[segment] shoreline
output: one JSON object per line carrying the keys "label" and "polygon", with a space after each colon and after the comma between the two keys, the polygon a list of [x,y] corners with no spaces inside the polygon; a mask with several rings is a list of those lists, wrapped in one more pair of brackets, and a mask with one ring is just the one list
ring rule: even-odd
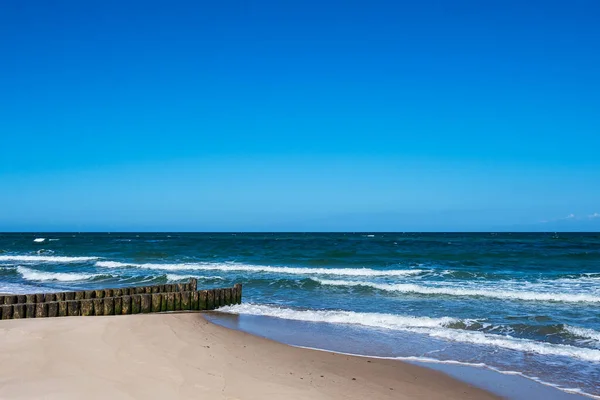
{"label": "shoreline", "polygon": [[498,399],[498,396],[435,370],[396,360],[349,356],[326,351],[302,349],[212,323],[199,313],[175,313],[171,314],[143,314],[124,317],[70,317],[51,319],[11,320],[0,323],[0,398],[79,398],[83,396],[95,398],[110,396],[114,398],[187,398],[207,395],[225,399],[260,399],[265,398],[314,399],[371,398],[386,399]]}

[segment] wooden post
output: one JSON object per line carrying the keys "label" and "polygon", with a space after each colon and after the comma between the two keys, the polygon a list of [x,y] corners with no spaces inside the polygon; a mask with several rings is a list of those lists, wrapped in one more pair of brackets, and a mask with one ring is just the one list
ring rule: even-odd
{"label": "wooden post", "polygon": [[81,315],[84,316],[91,316],[95,315],[94,308],[94,303],[93,299],[83,299],[85,300],[81,300]]}
{"label": "wooden post", "polygon": [[236,290],[237,304],[242,304],[242,285],[238,283],[239,284],[235,284]]}
{"label": "wooden post", "polygon": [[162,310],[162,294],[158,293],[154,293],[150,296],[152,297],[152,302],[151,311],[154,312],[161,312]]}
{"label": "wooden post", "polygon": [[148,286],[144,287],[145,291],[143,292],[146,294],[151,294],[152,292],[152,286]]}
{"label": "wooden post", "polygon": [[[4,304],[9,305],[16,304],[17,302],[17,296],[11,295],[6,295],[4,301],[5,299]],[[11,313],[11,319],[12,317],[12,311]]]}
{"label": "wooden post", "polygon": [[151,288],[151,292],[152,294],[159,293],[159,287],[155,285],[156,286],[152,286]]}
{"label": "wooden post", "polygon": [[89,291],[85,291],[84,299],[91,299],[95,298],[95,291],[93,290],[87,290]]}
{"label": "wooden post", "polygon": [[174,309],[175,311],[179,311],[182,309],[181,306],[181,291],[180,293],[179,291],[174,293]]}
{"label": "wooden post", "polygon": [[114,300],[114,314],[117,315],[121,315],[122,313],[122,297],[115,297]]}
{"label": "wooden post", "polygon": [[48,317],[58,317],[58,302],[49,302],[48,305]]}
{"label": "wooden post", "polygon": [[104,298],[95,298],[94,300],[93,298],[93,303],[94,315],[99,316],[105,315],[104,314]]}
{"label": "wooden post", "polygon": [[123,294],[123,289],[119,288],[115,289],[113,289],[113,294],[115,298],[118,297],[122,296],[124,293]]}
{"label": "wooden post", "polygon": [[132,296],[132,304],[131,311],[132,309],[132,314],[136,314],[140,313],[141,305],[141,295],[139,294],[135,294],[137,295]]}
{"label": "wooden post", "polygon": [[122,297],[122,314],[124,315],[131,314],[131,296],[127,295],[123,296]]}
{"label": "wooden post", "polygon": [[74,299],[77,300],[81,301],[82,300],[85,298],[85,292],[83,291],[77,291],[79,292],[75,292],[75,296]]}
{"label": "wooden post", "polygon": [[67,301],[67,310],[68,316],[79,316],[80,314],[80,301],[74,300],[72,301]]}
{"label": "wooden post", "polygon": [[113,290],[111,289],[105,289],[105,297],[113,297]]}
{"label": "wooden post", "polygon": [[189,285],[190,283],[190,291],[197,291],[197,279],[195,278],[190,278]]}
{"label": "wooden post", "polygon": [[[13,306],[13,319],[19,319],[26,318],[26,308],[25,304],[16,304],[14,305]],[[32,305],[35,310],[35,305],[31,303],[31,307]],[[32,315],[33,318],[36,315]]]}
{"label": "wooden post", "polygon": [[55,293],[55,297],[57,302],[66,300],[65,299],[65,292],[61,292],[59,293]]}
{"label": "wooden post", "polygon": [[195,291],[191,292],[191,309],[194,310],[199,310],[200,308],[200,294],[198,291]]}
{"label": "wooden post", "polygon": [[169,292],[167,295],[167,311],[170,311],[168,312],[174,311],[174,305],[175,297],[173,292]]}
{"label": "wooden post", "polygon": [[59,317],[63,317],[67,316],[67,302],[65,301],[62,301],[58,302],[58,315]]}
{"label": "wooden post", "polygon": [[105,297],[105,293],[104,290],[95,290],[95,298],[103,298]]}
{"label": "wooden post", "polygon": [[53,293],[46,293],[44,297],[44,302],[47,302],[45,303],[56,301],[56,295]]}
{"label": "wooden post", "polygon": [[[26,306],[25,315],[26,318],[35,318],[36,316],[36,307],[35,309],[37,303],[28,303],[24,306]],[[13,312],[17,309],[12,309],[14,310]],[[38,304],[42,304],[44,303],[40,303]]]}
{"label": "wooden post", "polygon": [[208,290],[207,293],[207,303],[206,310],[213,310],[214,308],[214,301],[215,299],[214,294],[214,290]]}
{"label": "wooden post", "polygon": [[108,297],[104,298],[104,315],[114,315],[115,313],[114,302],[114,298],[112,297]]}
{"label": "wooden post", "polygon": [[158,286],[159,288],[159,292],[161,293],[165,293],[166,291],[165,286],[166,285],[162,284]]}
{"label": "wooden post", "polygon": [[223,306],[225,305],[225,289],[220,289],[220,305]]}
{"label": "wooden post", "polygon": [[146,293],[141,295],[141,313],[150,313],[152,308],[152,301],[151,294]]}
{"label": "wooden post", "polygon": [[224,290],[225,294],[225,305],[230,306],[232,303],[232,290],[231,288],[227,288]]}
{"label": "wooden post", "polygon": [[2,318],[3,320],[12,319],[13,315],[13,305],[9,304],[7,304],[0,306],[0,307],[2,310]]}
{"label": "wooden post", "polygon": [[135,290],[135,294],[141,294],[145,293],[145,287],[136,287]]}
{"label": "wooden post", "polygon": [[40,293],[36,294],[36,302],[39,303],[44,302],[45,300],[45,294],[43,293]]}
{"label": "wooden post", "polygon": [[191,293],[188,291],[181,293],[181,309],[184,310],[191,310]]}
{"label": "wooden post", "polygon": [[[70,301],[75,300],[75,292],[65,292],[65,299],[66,301]],[[39,299],[38,297],[38,302],[40,302]]]}
{"label": "wooden post", "polygon": [[22,304],[26,303],[26,295],[17,295],[17,304]]}
{"label": "wooden post", "polygon": [[36,303],[36,295],[34,294],[27,294],[26,297],[26,303]]}
{"label": "wooden post", "polygon": [[162,292],[164,293],[161,293],[161,312],[165,312],[168,310],[167,299],[168,296],[166,292]]}
{"label": "wooden post", "polygon": [[48,303],[44,302],[46,303],[37,303],[35,307],[35,317],[38,318],[43,318],[48,317]]}

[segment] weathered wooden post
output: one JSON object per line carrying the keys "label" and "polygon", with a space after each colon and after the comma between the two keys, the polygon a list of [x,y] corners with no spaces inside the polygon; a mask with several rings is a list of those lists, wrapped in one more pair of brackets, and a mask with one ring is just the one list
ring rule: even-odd
{"label": "weathered wooden post", "polygon": [[191,302],[190,309],[193,310],[199,310],[199,293],[198,291],[195,291],[191,292]]}
{"label": "weathered wooden post", "polygon": [[111,289],[105,289],[105,296],[103,297],[113,297],[113,290]]}
{"label": "weathered wooden post", "polygon": [[156,285],[151,287],[151,293],[153,294],[161,292],[159,291],[159,287]]}
{"label": "weathered wooden post", "polygon": [[36,303],[36,295],[34,294],[27,294],[26,297],[26,303]]}
{"label": "weathered wooden post", "polygon": [[165,312],[168,310],[168,306],[167,301],[168,296],[166,292],[162,292],[164,293],[161,293],[161,312]]}
{"label": "weathered wooden post", "polygon": [[48,305],[48,317],[58,317],[58,302],[49,302]]}
{"label": "weathered wooden post", "polygon": [[132,304],[131,311],[132,309],[132,314],[138,314],[140,313],[141,305],[141,295],[139,294],[135,294],[137,295],[132,296]]}
{"label": "weathered wooden post", "polygon": [[57,302],[64,301],[65,299],[65,292],[61,292],[59,293],[55,293],[55,297]]}
{"label": "weathered wooden post", "polygon": [[167,295],[167,311],[172,312],[170,311],[174,311],[174,305],[175,297],[173,292],[168,292]]}
{"label": "weathered wooden post", "polygon": [[85,299],[91,299],[95,298],[95,291],[93,290],[87,290],[89,291],[85,291],[84,296]]}
{"label": "weathered wooden post", "polygon": [[113,289],[113,295],[115,298],[120,297],[124,295],[123,290],[124,289],[118,288],[117,289]]}
{"label": "weathered wooden post", "polygon": [[190,310],[191,308],[191,293],[188,291],[181,293],[181,310]]}
{"label": "weathered wooden post", "polygon": [[85,292],[83,291],[78,291],[76,292],[75,293],[75,300],[79,300],[80,301],[84,299],[85,297]]}
{"label": "weathered wooden post", "polygon": [[13,315],[13,305],[11,304],[4,304],[6,305],[1,305],[0,307],[2,310],[2,319],[5,320],[12,319]]}
{"label": "weathered wooden post", "polygon": [[162,294],[160,293],[154,293],[150,296],[152,297],[152,302],[151,311],[154,312],[161,312],[162,308]]}
{"label": "weathered wooden post", "polygon": [[112,297],[105,297],[104,300],[104,315],[114,315],[115,313],[114,302],[114,298]]}
{"label": "weathered wooden post", "polygon": [[207,293],[207,305],[206,310],[213,310],[215,306],[214,304],[215,298],[214,294],[214,290],[208,290]]}
{"label": "weathered wooden post", "polygon": [[[17,296],[11,295],[6,295],[4,299],[4,304],[9,305],[16,304],[17,302]],[[11,313],[11,319],[12,317],[12,311]]]}
{"label": "weathered wooden post", "polygon": [[80,301],[74,300],[72,301],[67,301],[67,308],[68,316],[79,316],[80,314]]}
{"label": "weathered wooden post", "polygon": [[85,300],[81,300],[81,315],[84,316],[91,316],[95,315],[93,299],[83,299]]}
{"label": "weathered wooden post", "polygon": [[59,317],[63,317],[67,316],[67,302],[65,301],[62,301],[58,302],[58,315]]}
{"label": "weathered wooden post", "polygon": [[146,293],[141,295],[141,313],[150,313],[151,311],[152,305],[152,301],[151,294]]}
{"label": "weathered wooden post", "polygon": [[95,290],[95,298],[103,298],[105,297],[105,293],[103,289],[102,291],[101,289],[99,290]]}
{"label": "weathered wooden post", "polygon": [[53,293],[46,293],[44,297],[44,302],[48,303],[56,300],[56,295]]}
{"label": "weathered wooden post", "polygon": [[[26,306],[25,314],[26,318],[35,318],[36,314],[35,307],[37,303],[28,303],[24,306]],[[42,304],[44,303],[39,303]]]}
{"label": "weathered wooden post", "polygon": [[104,314],[104,298],[96,298],[92,300],[93,302],[94,315],[99,316],[105,315]]}
{"label": "weathered wooden post", "polygon": [[174,293],[174,310],[177,311],[181,310],[181,292],[178,291]]}
{"label": "weathered wooden post", "polygon": [[[26,317],[26,309],[25,304],[14,304],[13,307],[13,319],[21,319]],[[31,306],[35,307],[35,304]],[[34,316],[35,315],[31,316],[34,317]]]}
{"label": "weathered wooden post", "polygon": [[[71,301],[75,300],[75,292],[65,292],[65,300],[67,301]],[[38,302],[41,302],[44,300],[40,301],[39,296],[38,298]]]}
{"label": "weathered wooden post", "polygon": [[125,296],[122,296],[122,314],[125,315],[131,314],[131,296],[127,295],[123,295]]}
{"label": "weathered wooden post", "polygon": [[43,318],[48,317],[48,303],[44,302],[45,303],[37,303],[35,306],[35,317],[38,318]]}
{"label": "weathered wooden post", "polygon": [[17,295],[17,304],[22,304],[26,303],[26,295]]}
{"label": "weathered wooden post", "polygon": [[236,290],[237,304],[241,304],[242,302],[242,284],[238,284],[240,283],[236,284],[235,283]]}
{"label": "weathered wooden post", "polygon": [[115,297],[114,300],[114,315],[122,315],[122,297]]}
{"label": "weathered wooden post", "polygon": [[166,291],[165,286],[166,285],[162,284],[158,286],[160,294],[161,293],[165,293]]}
{"label": "weathered wooden post", "polygon": [[190,278],[189,285],[190,283],[190,291],[197,291],[197,279],[195,278]]}
{"label": "weathered wooden post", "polygon": [[226,288],[225,291],[225,305],[229,306],[233,304],[232,297],[232,288]]}

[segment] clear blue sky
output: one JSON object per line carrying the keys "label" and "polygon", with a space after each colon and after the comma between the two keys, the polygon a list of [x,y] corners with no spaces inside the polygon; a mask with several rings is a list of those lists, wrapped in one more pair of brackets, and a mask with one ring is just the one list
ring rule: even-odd
{"label": "clear blue sky", "polygon": [[0,5],[0,230],[238,230],[569,230],[600,229],[600,1],[349,1],[77,1],[4,1]]}

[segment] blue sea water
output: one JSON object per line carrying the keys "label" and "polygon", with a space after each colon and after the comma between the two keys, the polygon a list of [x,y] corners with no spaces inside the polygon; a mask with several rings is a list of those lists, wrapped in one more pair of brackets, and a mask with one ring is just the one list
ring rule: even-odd
{"label": "blue sea water", "polygon": [[239,282],[244,285],[244,304],[221,310],[255,325],[253,330],[278,330],[273,336],[292,335],[294,344],[360,354],[414,360],[474,364],[502,371],[511,371],[567,389],[600,396],[600,233],[525,234],[521,233],[433,234],[403,233],[261,234],[101,233],[40,234],[0,234],[0,292],[30,292],[172,282],[197,277],[201,288],[227,286]]}

